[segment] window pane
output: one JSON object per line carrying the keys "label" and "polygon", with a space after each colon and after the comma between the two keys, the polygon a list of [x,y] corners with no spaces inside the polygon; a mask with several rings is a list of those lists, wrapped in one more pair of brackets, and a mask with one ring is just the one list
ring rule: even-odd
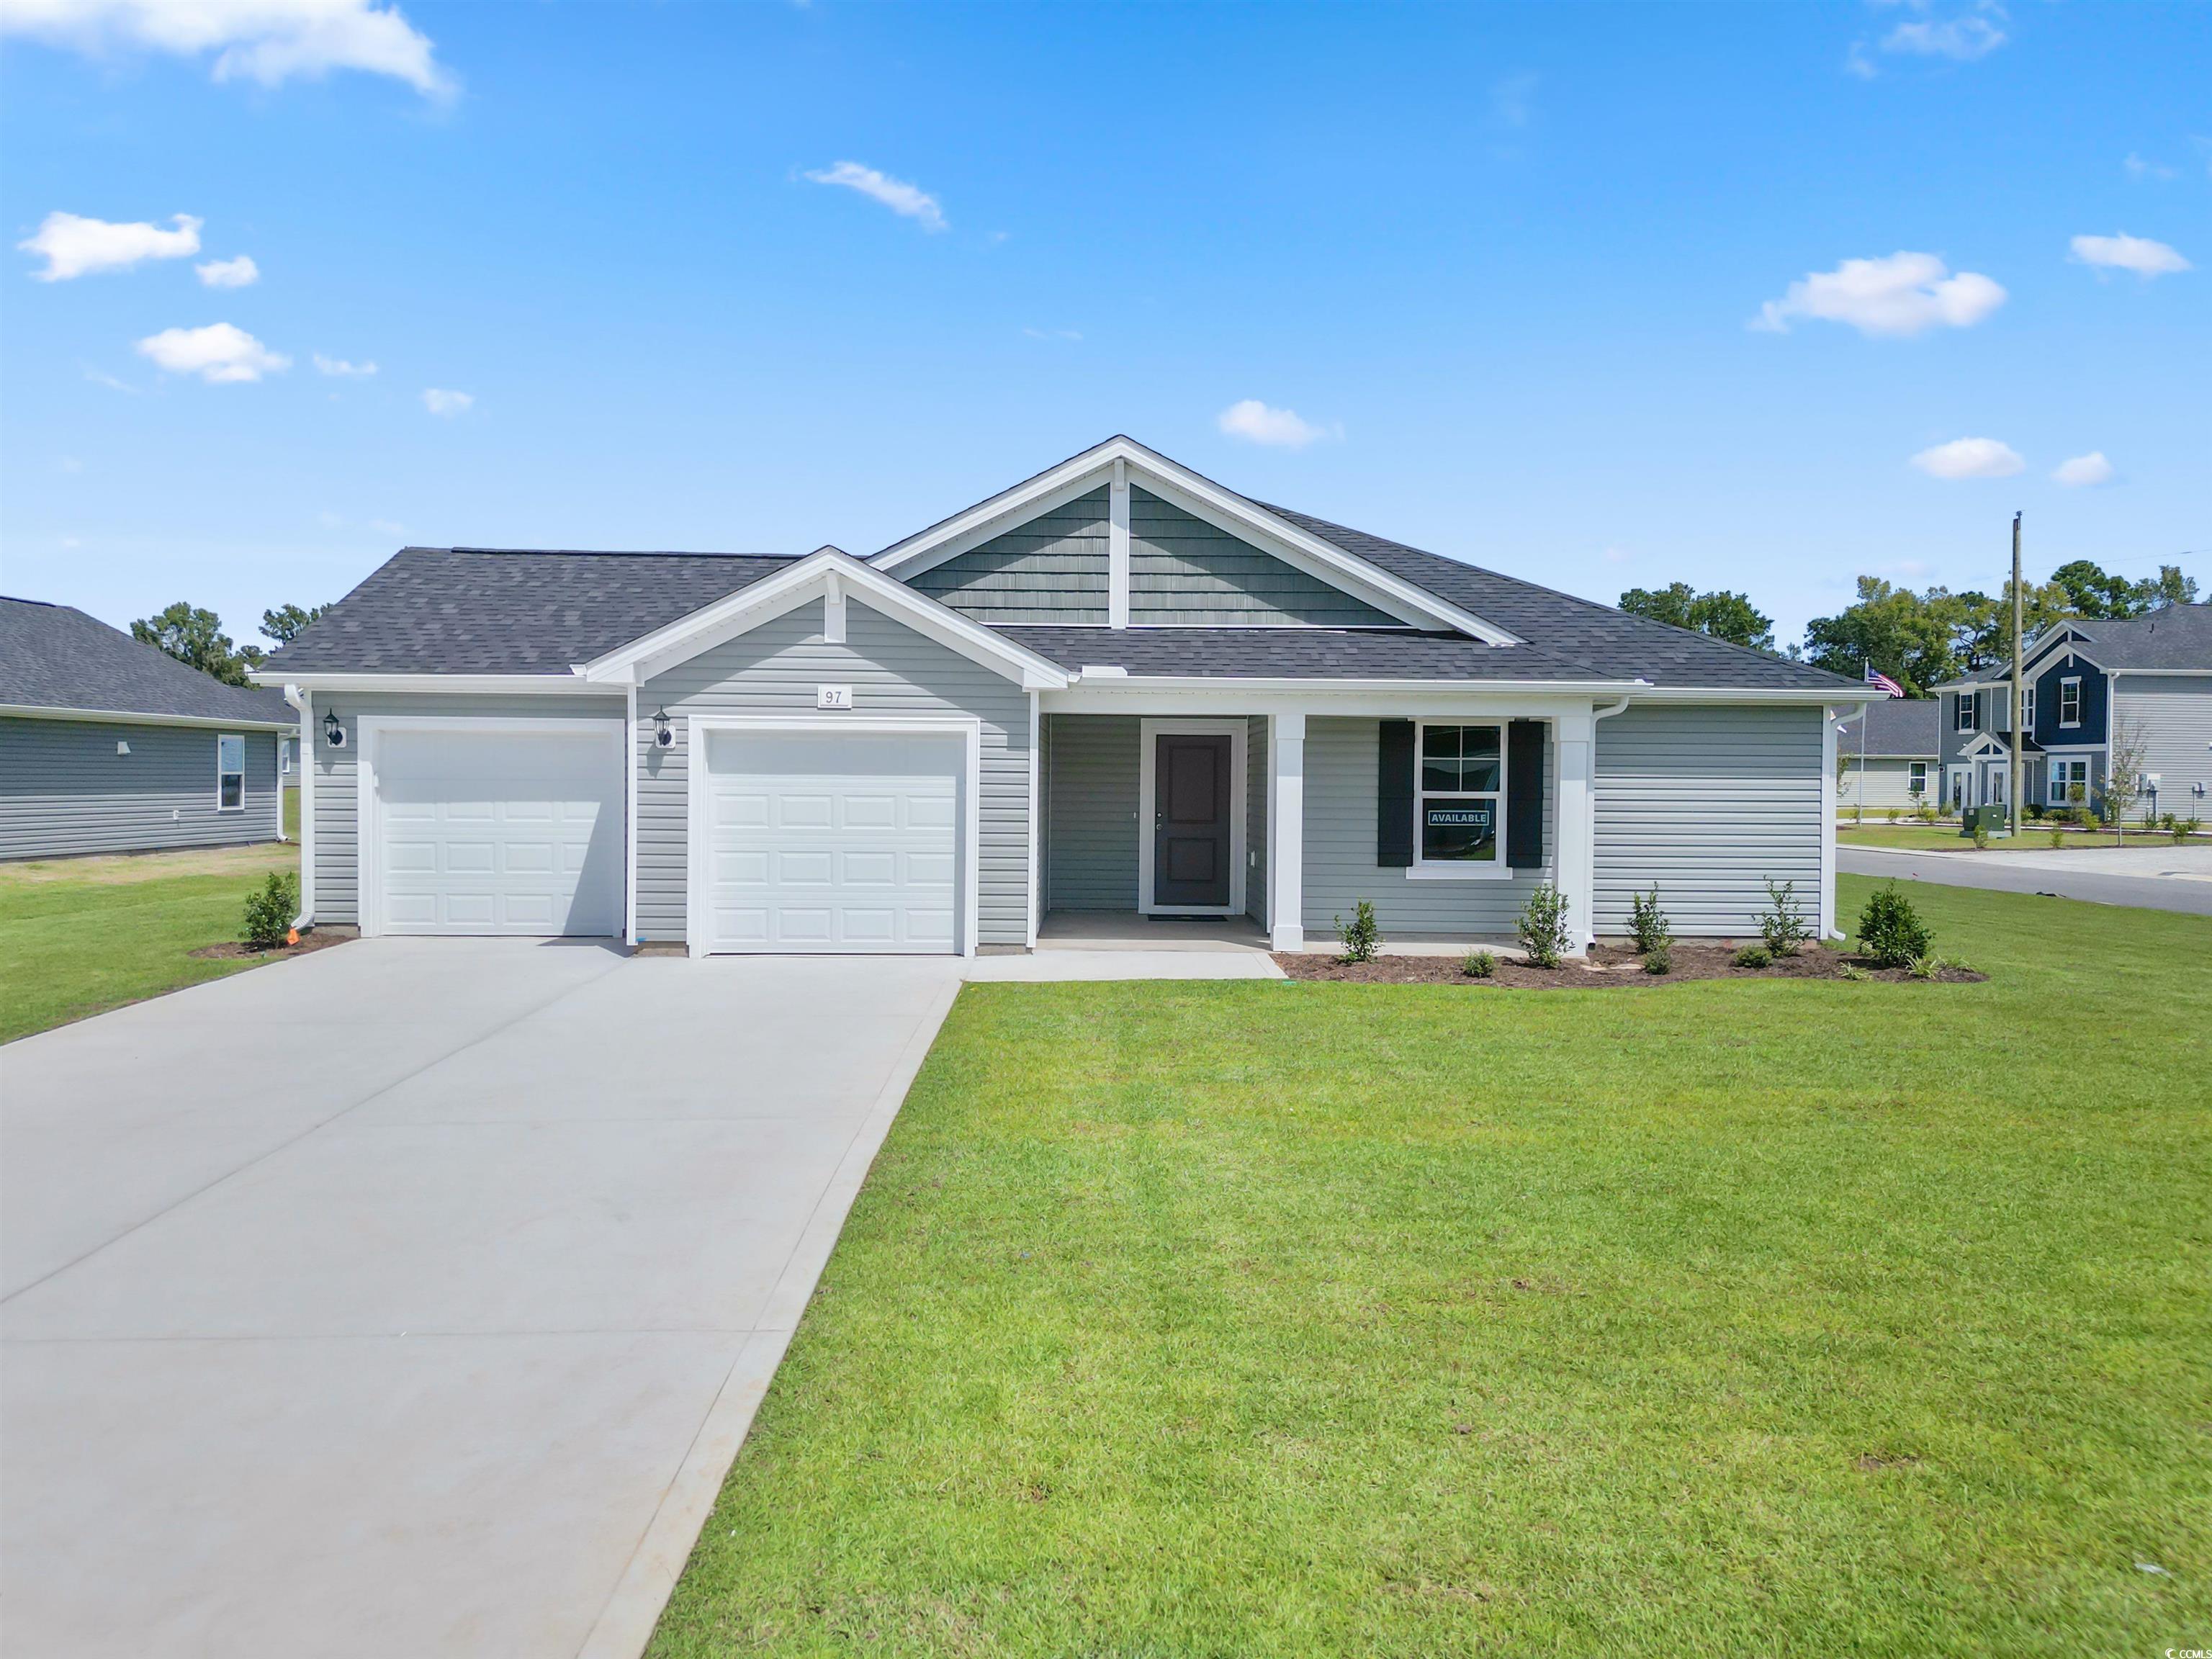
{"label": "window pane", "polygon": [[1459,762],[1455,760],[1425,757],[1422,763],[1420,787],[1424,791],[1456,791],[1462,787]]}
{"label": "window pane", "polygon": [[240,737],[225,736],[219,738],[219,769],[228,772],[243,771],[244,763],[244,739]]}
{"label": "window pane", "polygon": [[1453,758],[1460,754],[1461,728],[1455,726],[1431,725],[1424,728],[1423,753],[1426,757]]}
{"label": "window pane", "polygon": [[1462,762],[1460,788],[1472,792],[1494,793],[1499,789],[1499,763],[1496,758],[1480,759],[1469,758]]}
{"label": "window pane", "polygon": [[242,777],[237,773],[226,773],[221,780],[220,805],[223,809],[239,808],[242,804]]}
{"label": "window pane", "polygon": [[1462,727],[1462,754],[1468,757],[1498,757],[1500,753],[1501,728],[1495,726]]}
{"label": "window pane", "polygon": [[1497,857],[1497,828],[1498,804],[1495,799],[1425,799],[1422,803],[1422,859],[1428,861],[1495,861]]}

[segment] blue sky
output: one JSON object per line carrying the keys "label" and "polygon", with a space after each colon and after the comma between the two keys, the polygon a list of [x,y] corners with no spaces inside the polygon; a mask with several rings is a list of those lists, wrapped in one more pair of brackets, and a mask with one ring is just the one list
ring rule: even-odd
{"label": "blue sky", "polygon": [[2136,575],[2175,558],[2212,588],[2212,9],[2090,4],[1477,8],[446,5],[268,0],[197,36],[147,0],[3,0],[0,95],[7,263],[0,287],[0,590],[76,604],[117,624],[180,597],[216,607],[243,637],[264,605],[335,599],[401,544],[869,551],[1119,430],[1248,493],[1596,598],[1676,579],[1747,590],[1788,638],[1846,600],[1854,575],[1994,587],[2022,507],[2032,574],[2081,556]]}

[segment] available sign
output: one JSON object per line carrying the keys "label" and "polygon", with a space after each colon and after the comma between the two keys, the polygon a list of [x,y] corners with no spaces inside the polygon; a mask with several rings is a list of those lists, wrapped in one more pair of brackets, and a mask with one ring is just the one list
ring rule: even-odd
{"label": "available sign", "polygon": [[1478,837],[1490,834],[1494,827],[1494,806],[1487,803],[1468,804],[1431,804],[1425,808],[1425,823],[1431,829],[1473,832]]}

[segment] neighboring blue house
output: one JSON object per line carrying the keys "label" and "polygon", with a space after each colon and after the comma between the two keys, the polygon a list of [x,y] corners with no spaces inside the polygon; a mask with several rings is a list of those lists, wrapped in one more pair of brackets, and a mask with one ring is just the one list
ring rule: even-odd
{"label": "neighboring blue house", "polygon": [[1250,919],[1285,951],[1331,939],[1331,918],[1367,898],[1396,939],[1506,939],[1537,887],[1555,884],[1579,939],[1625,932],[1632,896],[1655,884],[1681,934],[1749,933],[1772,880],[1795,882],[1811,922],[1832,929],[1836,721],[1870,696],[1856,683],[1242,495],[1128,439],[1115,438],[861,560],[830,547],[801,557],[405,548],[274,657],[257,678],[303,699],[306,916],[376,933],[608,934],[706,952],[1024,950],[1051,913]]}
{"label": "neighboring blue house", "polygon": [[225,684],[74,608],[0,598],[0,860],[271,841],[282,838],[282,743],[297,732],[297,715],[277,691]]}
{"label": "neighboring blue house", "polygon": [[[2212,604],[2172,606],[2126,620],[2075,619],[2054,626],[2032,643],[2023,658],[2023,795],[2027,804],[2052,806],[2082,804],[2102,809],[2107,758],[2116,737],[2141,749],[2147,786],[2127,807],[2131,821],[2172,813],[2183,819],[2212,815]],[[2008,663],[1942,686],[1944,799],[1954,807],[2002,803],[2006,796],[2011,726]]]}

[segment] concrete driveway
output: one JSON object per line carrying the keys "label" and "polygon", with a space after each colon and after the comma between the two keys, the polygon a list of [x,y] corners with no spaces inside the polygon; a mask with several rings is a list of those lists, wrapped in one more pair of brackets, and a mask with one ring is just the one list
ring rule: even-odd
{"label": "concrete driveway", "polygon": [[8,1651],[27,1655],[633,1655],[642,1644],[809,1295],[864,1173],[957,987],[952,959],[630,959],[590,944],[367,940],[140,1005],[0,1049],[0,1553]]}

